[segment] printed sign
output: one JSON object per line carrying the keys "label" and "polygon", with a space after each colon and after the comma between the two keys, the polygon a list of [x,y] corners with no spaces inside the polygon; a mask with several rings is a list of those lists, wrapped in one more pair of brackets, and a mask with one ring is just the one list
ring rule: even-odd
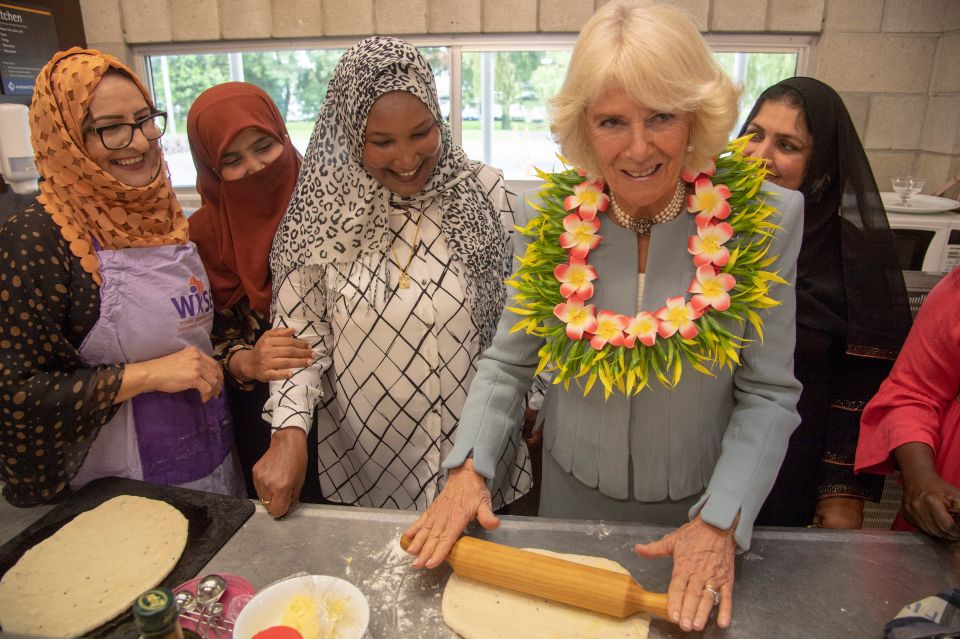
{"label": "printed sign", "polygon": [[35,80],[41,68],[58,49],[54,19],[49,11],[34,7],[29,7],[0,2],[0,91],[5,95],[32,95]]}

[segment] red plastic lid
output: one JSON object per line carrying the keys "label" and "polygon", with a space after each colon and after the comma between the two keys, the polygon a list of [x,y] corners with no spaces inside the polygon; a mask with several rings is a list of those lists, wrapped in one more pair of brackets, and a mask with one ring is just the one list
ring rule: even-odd
{"label": "red plastic lid", "polygon": [[256,633],[253,637],[253,639],[302,639],[300,632],[293,628],[288,626],[274,626]]}

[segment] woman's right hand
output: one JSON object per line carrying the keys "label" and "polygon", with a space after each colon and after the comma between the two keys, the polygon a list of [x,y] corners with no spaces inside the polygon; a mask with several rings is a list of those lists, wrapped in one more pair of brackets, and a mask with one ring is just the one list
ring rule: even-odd
{"label": "woman's right hand", "polygon": [[535,409],[525,408],[522,427],[522,437],[528,448],[532,450],[538,448],[542,444],[543,432],[543,427],[537,428],[536,424],[539,414],[539,410]]}
{"label": "woman's right hand", "polygon": [[429,507],[404,534],[412,540],[406,551],[417,557],[412,566],[416,568],[435,568],[444,560],[469,523],[475,519],[488,531],[499,527],[500,520],[492,513],[491,496],[486,486],[484,477],[473,470],[473,460],[468,458],[461,467],[450,470],[445,487]]}
{"label": "woman's right hand", "polygon": [[667,556],[673,556],[674,565],[668,589],[667,610],[671,620],[678,624],[683,631],[703,630],[713,608],[719,605],[716,624],[721,628],[729,627],[731,619],[734,581],[735,576],[734,563],[736,546],[734,535],[739,515],[730,528],[726,530],[712,526],[697,515],[694,519],[657,540],[646,544],[637,544],[634,549],[637,554],[648,559]]}
{"label": "woman's right hand", "polygon": [[143,393],[156,391],[168,393],[173,393],[194,389],[200,393],[202,401],[206,402],[219,396],[223,387],[223,372],[218,363],[211,357],[191,346],[169,355],[154,359],[125,365],[123,380],[114,402],[119,403]]}
{"label": "woman's right hand", "polygon": [[911,477],[905,481],[902,505],[905,517],[913,524],[930,535],[954,541],[960,541],[960,524],[954,518],[950,511],[960,511],[960,490],[944,480],[935,472],[931,471],[918,477]]}
{"label": "woman's right hand", "polygon": [[262,382],[286,379],[292,375],[292,369],[309,367],[316,358],[308,342],[294,338],[295,329],[289,327],[269,329],[259,338],[252,349],[238,351],[229,358],[229,366],[234,376],[243,381],[256,380]]}
{"label": "woman's right hand", "polygon": [[284,516],[298,500],[305,480],[308,459],[306,432],[297,427],[287,427],[273,433],[268,450],[253,467],[252,472],[256,492],[264,506],[273,517]]}
{"label": "woman's right hand", "polygon": [[931,535],[955,541],[960,540],[960,525],[954,520],[950,510],[960,510],[960,489],[945,481],[936,471],[933,451],[927,444],[920,442],[910,442],[898,446],[893,452],[902,472],[904,490],[902,501],[902,512],[912,524]]}

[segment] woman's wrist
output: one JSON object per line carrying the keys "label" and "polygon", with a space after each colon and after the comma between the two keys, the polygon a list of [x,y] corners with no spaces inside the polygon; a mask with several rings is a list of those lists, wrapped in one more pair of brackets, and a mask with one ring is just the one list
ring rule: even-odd
{"label": "woman's wrist", "polygon": [[248,384],[256,380],[255,371],[250,371],[251,355],[252,347],[247,344],[237,344],[229,350],[224,361],[224,370],[240,385]]}
{"label": "woman's wrist", "polygon": [[894,452],[895,457],[906,482],[911,483],[922,480],[931,475],[936,475],[933,450],[926,444],[919,442],[911,442],[897,447]]}
{"label": "woman's wrist", "polygon": [[274,430],[271,436],[271,446],[275,443],[281,445],[290,445],[297,446],[306,444],[307,434],[304,430],[296,426],[290,426]]}
{"label": "woman's wrist", "polygon": [[123,368],[123,374],[120,386],[114,400],[114,404],[119,404],[131,398],[146,392],[153,390],[150,372],[149,362],[126,363]]}
{"label": "woman's wrist", "polygon": [[454,478],[454,477],[479,481],[485,485],[487,478],[475,469],[472,456],[466,458],[461,466],[449,469],[448,478]]}
{"label": "woman's wrist", "polygon": [[735,515],[734,519],[730,526],[725,528],[707,521],[702,517],[702,513],[698,512],[695,517],[688,522],[688,524],[698,522],[718,532],[730,537],[734,537],[738,526],[740,517],[739,512]]}

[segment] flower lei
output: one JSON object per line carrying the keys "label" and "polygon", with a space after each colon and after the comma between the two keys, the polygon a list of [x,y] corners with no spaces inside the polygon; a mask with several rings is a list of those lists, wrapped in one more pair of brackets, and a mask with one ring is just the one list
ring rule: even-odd
{"label": "flower lei", "polygon": [[520,268],[506,283],[516,290],[510,310],[524,317],[513,328],[545,338],[537,371],[554,371],[554,381],[568,388],[571,378],[582,384],[585,396],[599,378],[607,398],[615,388],[626,395],[638,394],[654,377],[667,387],[675,387],[680,381],[684,361],[703,374],[714,376],[711,368],[740,364],[738,352],[748,340],[725,329],[724,320],[749,321],[763,341],[763,322],[757,311],[780,304],[768,295],[771,283],[788,284],[777,273],[766,270],[777,258],[769,254],[774,232],[780,228],[768,219],[775,211],[758,192],[767,173],[760,160],[743,155],[748,136],[732,141],[710,167],[698,175],[682,173],[683,180],[694,184],[695,193],[688,198],[688,211],[696,216],[697,232],[687,242],[697,272],[686,292],[667,299],[660,310],[627,315],[589,305],[599,273],[586,260],[602,240],[597,212],[606,210],[609,202],[604,183],[572,168],[556,173],[537,172],[546,183],[541,187],[541,203],[532,205],[541,213],[519,232],[533,238],[520,262]]}

